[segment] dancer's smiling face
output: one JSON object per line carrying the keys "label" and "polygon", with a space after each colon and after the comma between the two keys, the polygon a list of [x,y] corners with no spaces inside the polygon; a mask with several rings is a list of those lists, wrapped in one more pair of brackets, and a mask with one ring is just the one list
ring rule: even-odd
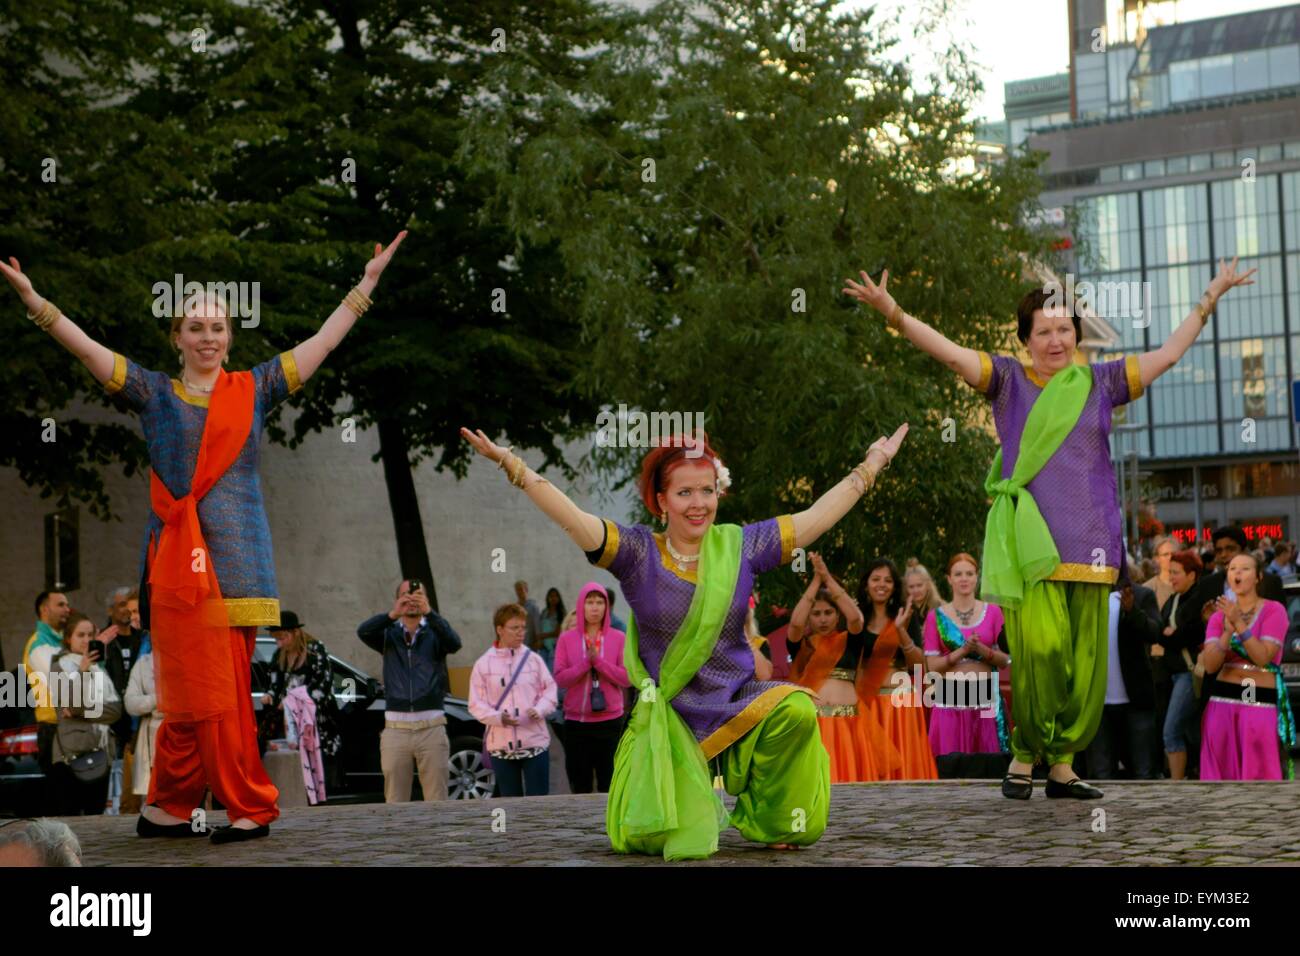
{"label": "dancer's smiling face", "polygon": [[212,372],[219,369],[229,350],[231,342],[231,329],[226,313],[218,299],[193,296],[186,301],[183,316],[173,327],[173,344],[180,351],[184,364],[184,370],[192,375]]}
{"label": "dancer's smiling face", "polygon": [[883,605],[887,603],[892,594],[894,585],[893,578],[888,568],[880,567],[872,571],[867,581],[867,591],[870,598],[874,603]]}
{"label": "dancer's smiling face", "polygon": [[675,542],[699,542],[715,519],[717,504],[717,475],[713,465],[707,460],[685,460],[666,476],[666,491],[657,495],[658,505],[666,517],[669,533]]}
{"label": "dancer's smiling face", "polygon": [[978,572],[974,565],[966,561],[959,561],[953,565],[948,575],[948,580],[954,596],[969,597],[974,593],[978,577]]}
{"label": "dancer's smiling face", "polygon": [[809,615],[809,619],[813,632],[819,635],[827,634],[833,632],[838,619],[838,612],[834,605],[822,599],[817,599]]}
{"label": "dancer's smiling face", "polygon": [[1034,311],[1032,325],[1026,347],[1037,370],[1051,374],[1066,368],[1072,362],[1077,343],[1073,321],[1064,305]]}

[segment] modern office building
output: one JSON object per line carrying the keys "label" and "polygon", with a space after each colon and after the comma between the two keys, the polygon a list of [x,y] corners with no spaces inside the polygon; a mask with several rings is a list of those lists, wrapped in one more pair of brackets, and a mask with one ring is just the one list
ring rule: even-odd
{"label": "modern office building", "polygon": [[1300,536],[1300,476],[1291,383],[1300,379],[1300,4],[1179,23],[1176,4],[1113,0],[1071,0],[1070,121],[1043,129],[1041,120],[1028,122],[1028,147],[1047,152],[1043,206],[1065,218],[1073,245],[1075,281],[1095,284],[1094,308],[1118,334],[1117,352],[1145,351],[1159,346],[1187,315],[1214,274],[1216,259],[1237,255],[1259,272],[1254,285],[1233,290],[1185,358],[1127,410],[1113,441],[1117,460],[1135,451],[1141,462],[1142,497],[1156,502],[1158,518],[1184,538],[1222,523],[1241,524],[1251,535]]}

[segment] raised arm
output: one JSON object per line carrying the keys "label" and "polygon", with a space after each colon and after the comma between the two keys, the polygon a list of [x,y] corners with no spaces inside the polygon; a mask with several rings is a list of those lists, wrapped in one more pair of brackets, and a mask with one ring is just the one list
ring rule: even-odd
{"label": "raised arm", "polygon": [[501,467],[504,461],[504,469],[512,482],[523,490],[532,503],[556,524],[584,551],[592,551],[601,545],[605,533],[601,519],[582,510],[561,491],[526,465],[520,457],[495,444],[480,430],[471,431],[462,427],[460,433],[476,452]]}
{"label": "raised arm", "polygon": [[26,307],[31,318],[69,351],[76,356],[100,384],[104,384],[111,378],[114,367],[113,352],[95,341],[54,306],[34,291],[31,281],[22,271],[18,260],[11,256],[8,263],[0,262],[0,270],[18,294]]}
{"label": "raised arm", "polygon": [[1220,297],[1235,286],[1255,284],[1251,277],[1258,269],[1252,269],[1242,275],[1237,272],[1238,257],[1234,257],[1230,265],[1221,259],[1218,264],[1218,272],[1197,304],[1170,337],[1158,348],[1140,355],[1138,360],[1141,382],[1144,389],[1179,361],[1204,328]]}
{"label": "raised arm", "polygon": [[377,285],[379,278],[407,233],[404,229],[386,249],[380,244],[376,244],[375,255],[366,265],[363,278],[326,320],[317,333],[293,348],[292,352],[300,382],[306,382],[325,360],[326,356],[338,346],[360,316],[370,305],[369,297]]}
{"label": "raised arm", "polygon": [[840,482],[830,489],[807,509],[792,515],[796,547],[805,547],[815,541],[841,519],[875,482],[876,475],[886,467],[897,453],[909,428],[905,422],[889,439],[882,437],[871,445],[863,462],[856,466]]}
{"label": "raised arm", "polygon": [[879,284],[874,283],[866,272],[860,272],[862,284],[847,279],[843,292],[856,300],[872,306],[884,315],[887,323],[916,346],[957,373],[972,387],[977,386],[981,375],[980,355],[976,350],[956,344],[920,320],[905,313],[887,291],[888,270],[884,270]]}
{"label": "raised arm", "polygon": [[846,630],[851,634],[860,634],[865,625],[865,618],[859,606],[829,570],[819,554],[811,553],[810,558],[824,586],[830,594],[846,623]]}

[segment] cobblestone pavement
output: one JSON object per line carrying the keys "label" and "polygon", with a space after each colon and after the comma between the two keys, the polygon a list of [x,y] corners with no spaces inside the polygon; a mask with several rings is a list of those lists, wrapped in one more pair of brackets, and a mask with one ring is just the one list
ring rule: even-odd
{"label": "cobblestone pavement", "polygon": [[[943,781],[931,783],[846,784],[833,786],[830,827],[816,846],[798,851],[772,851],[746,842],[733,828],[723,834],[718,854],[696,865],[826,866],[843,865],[981,865],[1024,866],[1300,864],[1300,783],[1108,782],[1104,801],[1047,800],[1038,781],[1031,802],[1006,801],[992,781]],[[551,797],[390,805],[379,804],[289,809],[272,827],[271,837],[239,845],[211,846],[207,840],[142,840],[134,836],[135,817],[68,818],[81,840],[86,865],[202,866],[207,865],[542,865],[575,866],[652,865],[664,861],[612,854],[604,834],[603,795],[560,795]],[[1248,819],[1260,835],[1248,840],[1238,835]]]}

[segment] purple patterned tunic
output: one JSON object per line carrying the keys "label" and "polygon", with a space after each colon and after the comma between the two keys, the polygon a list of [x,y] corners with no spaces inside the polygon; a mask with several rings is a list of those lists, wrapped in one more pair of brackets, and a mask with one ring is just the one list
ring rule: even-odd
{"label": "purple patterned tunic", "polygon": [[[697,738],[709,759],[735,742],[764,718],[784,696],[803,689],[785,682],[755,680],[754,655],[743,629],[756,576],[790,561],[794,545],[793,520],[787,515],[743,526],[741,558],[736,590],[712,656],[671,702]],[[626,526],[605,519],[605,542],[600,552],[588,552],[593,564],[609,570],[620,581],[621,589],[635,615],[640,657],[651,677],[658,683],[661,660],[686,616],[695,592],[695,573],[676,570],[661,536],[644,525]]]}
{"label": "purple patterned tunic", "polygon": [[[1139,398],[1143,392],[1136,355],[1092,365],[1093,385],[1075,428],[1028,486],[1054,539],[1061,562],[1047,580],[1115,584],[1125,561],[1117,488],[1108,445],[1113,409]],[[1017,460],[1021,438],[1030,409],[1045,385],[1031,369],[1013,357],[980,352],[981,376],[977,388],[989,397],[1003,453],[1003,479],[1009,479]]]}

